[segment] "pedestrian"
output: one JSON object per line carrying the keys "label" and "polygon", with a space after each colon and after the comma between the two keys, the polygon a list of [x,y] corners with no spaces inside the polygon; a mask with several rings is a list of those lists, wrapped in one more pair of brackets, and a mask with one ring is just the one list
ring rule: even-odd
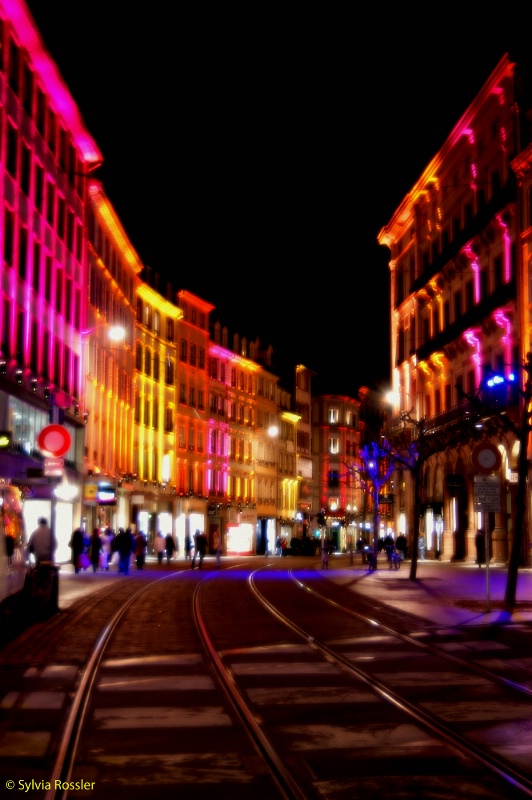
{"label": "pedestrian", "polygon": [[159,531],[156,536],[154,542],[154,550],[157,556],[158,562],[161,565],[166,549],[166,540],[161,531]]}
{"label": "pedestrian", "polygon": [[191,535],[187,533],[185,536],[185,560],[190,560],[191,558],[192,545],[192,541],[190,536]]}
{"label": "pedestrian", "polygon": [[144,567],[146,555],[147,547],[147,539],[145,535],[142,531],[139,531],[135,538],[135,554],[137,569],[142,570]]}
{"label": "pedestrian", "polygon": [[207,548],[207,538],[204,532],[202,532],[197,528],[194,535],[194,555],[192,559],[191,568],[193,569],[195,568],[196,558],[198,556],[199,563],[197,568],[201,569],[206,552]]}
{"label": "pedestrian", "polygon": [[102,569],[108,571],[112,560],[113,551],[114,533],[110,527],[107,527],[104,531],[101,538],[102,540]]}
{"label": "pedestrian", "polygon": [[69,546],[71,549],[71,559],[76,575],[80,572],[81,565],[80,561],[80,557],[84,550],[83,532],[81,528],[77,527],[73,532],[69,542]]}
{"label": "pedestrian", "polygon": [[396,548],[399,552],[402,561],[406,558],[407,550],[407,542],[405,534],[400,534],[396,540]]}
{"label": "pedestrian", "polygon": [[323,542],[322,549],[322,568],[324,569],[328,569],[329,561],[329,551],[328,544],[327,542]]}
{"label": "pedestrian", "polygon": [[38,527],[32,533],[29,539],[28,546],[28,551],[34,555],[37,567],[42,562],[54,562],[57,543],[55,537],[52,532],[45,517],[38,518]]}
{"label": "pedestrian", "polygon": [[103,550],[99,528],[95,527],[90,538],[89,549],[89,557],[93,573],[96,572],[100,564],[100,556]]}
{"label": "pedestrian", "polygon": [[484,530],[478,529],[475,537],[476,555],[476,562],[480,568],[486,560],[485,549],[485,535]]}
{"label": "pedestrian", "polygon": [[168,533],[165,540],[165,547],[166,551],[167,563],[170,563],[173,558],[176,548],[175,544],[174,539],[171,533]]}
{"label": "pedestrian", "polygon": [[135,547],[135,542],[132,534],[130,528],[125,529],[120,528],[116,539],[116,548],[119,555],[119,572],[125,575],[128,575],[130,566],[131,554]]}
{"label": "pedestrian", "polygon": [[219,568],[221,566],[222,544],[221,536],[219,531],[215,530],[213,538],[213,546],[215,550],[217,567]]}

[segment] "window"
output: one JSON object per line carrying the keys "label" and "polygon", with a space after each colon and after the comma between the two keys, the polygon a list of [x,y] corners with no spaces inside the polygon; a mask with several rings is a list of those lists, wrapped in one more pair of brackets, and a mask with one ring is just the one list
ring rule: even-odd
{"label": "window", "polygon": [[330,438],[329,439],[329,453],[332,454],[338,454],[340,451],[339,442],[339,438],[337,437],[332,437]]}
{"label": "window", "polygon": [[329,408],[328,416],[328,420],[330,424],[337,424],[339,420],[339,412],[338,408]]}
{"label": "window", "polygon": [[173,385],[174,381],[174,366],[173,362],[171,358],[167,357],[165,364],[165,383],[168,385]]}
{"label": "window", "polygon": [[4,215],[4,247],[3,252],[4,260],[8,266],[13,266],[14,252],[13,250],[14,246],[14,238],[15,218],[13,212],[6,208]]}
{"label": "window", "polygon": [[328,488],[339,488],[339,475],[338,471],[334,470],[330,470],[328,474]]}
{"label": "window", "polygon": [[187,341],[185,339],[181,339],[180,342],[180,361],[186,363],[187,359],[187,355],[188,345]]}
{"label": "window", "polygon": [[454,320],[457,321],[461,318],[462,314],[462,298],[461,291],[456,291],[453,296],[454,306]]}
{"label": "window", "polygon": [[147,303],[144,310],[144,323],[145,327],[149,330],[151,330],[152,322],[152,311],[151,307]]}
{"label": "window", "polygon": [[154,353],[153,360],[153,379],[158,382],[160,375],[160,364],[159,357],[158,353]]}
{"label": "window", "polygon": [[170,406],[165,409],[165,432],[173,432],[173,410]]}
{"label": "window", "polygon": [[154,311],[153,320],[153,325],[154,333],[159,336],[160,330],[160,316],[159,312],[156,310]]}
{"label": "window", "polygon": [[17,157],[18,141],[18,132],[9,121],[8,121],[6,144],[6,166],[7,170],[12,177],[16,178]]}
{"label": "window", "polygon": [[169,342],[173,342],[174,340],[174,320],[172,319],[167,319],[166,324],[166,337]]}
{"label": "window", "polygon": [[474,289],[472,280],[468,280],[465,285],[466,302],[466,306],[465,310],[466,312],[471,309],[474,305]]}

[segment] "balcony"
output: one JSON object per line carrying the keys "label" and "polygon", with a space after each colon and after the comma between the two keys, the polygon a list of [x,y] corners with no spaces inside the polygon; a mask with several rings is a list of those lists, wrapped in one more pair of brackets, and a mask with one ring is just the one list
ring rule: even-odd
{"label": "balcony", "polygon": [[443,430],[455,428],[466,424],[480,418],[481,414],[479,407],[469,401],[465,402],[435,416],[418,421],[414,419],[410,420],[402,414],[388,420],[385,426],[385,435],[391,440],[399,436],[405,436],[410,440],[417,439],[422,431],[425,436],[442,432]]}

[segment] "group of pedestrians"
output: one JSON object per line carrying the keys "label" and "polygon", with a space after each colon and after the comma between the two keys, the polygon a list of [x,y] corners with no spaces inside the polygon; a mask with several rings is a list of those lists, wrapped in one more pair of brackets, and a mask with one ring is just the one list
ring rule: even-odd
{"label": "group of pedestrians", "polygon": [[[71,560],[76,574],[87,569],[108,571],[116,553],[119,573],[128,575],[133,555],[138,570],[144,569],[148,547],[148,541],[146,536],[141,530],[135,535],[130,528],[119,528],[116,536],[110,527],[101,532],[96,526],[89,537],[82,528],[77,528],[73,531],[69,544],[71,551]],[[192,539],[188,533],[185,538],[185,560],[190,560],[192,570],[197,566],[202,569],[204,558],[208,551],[208,542],[206,534],[197,529]],[[179,547],[171,533],[165,535],[159,531],[155,537],[153,546],[159,565],[165,560],[169,564],[179,552]],[[217,566],[221,566],[222,543],[220,534],[216,531],[213,537],[213,544],[216,556]],[[35,533],[36,542],[38,538]]]}
{"label": "group of pedestrians", "polygon": [[140,530],[135,537],[131,528],[119,528],[116,536],[111,528],[107,527],[101,532],[99,527],[93,528],[92,533],[88,537],[83,529],[78,527],[73,532],[69,544],[71,551],[71,559],[75,573],[91,568],[94,573],[99,570],[109,571],[115,552],[117,556],[119,572],[123,574],[129,574],[132,554],[135,555],[136,564],[138,569],[143,569],[147,550],[147,539],[144,533]]}
{"label": "group of pedestrians", "polygon": [[160,530],[156,536],[154,542],[154,550],[157,556],[158,562],[159,564],[163,563],[164,558],[166,557],[167,564],[173,560],[174,556],[178,554],[178,545],[170,532],[165,537]]}

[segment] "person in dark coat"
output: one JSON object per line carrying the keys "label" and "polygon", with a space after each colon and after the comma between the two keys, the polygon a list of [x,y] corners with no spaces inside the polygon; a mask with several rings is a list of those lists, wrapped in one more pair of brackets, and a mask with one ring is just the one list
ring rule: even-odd
{"label": "person in dark coat", "polygon": [[76,574],[80,572],[80,557],[84,550],[84,536],[81,528],[76,528],[73,532],[69,544],[71,551],[71,560]]}
{"label": "person in dark coat", "polygon": [[203,561],[207,551],[208,542],[205,533],[197,529],[194,535],[194,542],[195,546],[194,555],[191,564],[191,568],[194,569],[195,567],[196,557],[198,557],[199,561],[198,569],[202,569]]}
{"label": "person in dark coat", "polygon": [[170,563],[174,555],[176,549],[174,540],[172,534],[168,533],[166,536],[166,551],[167,563]]}
{"label": "person in dark coat", "polygon": [[99,528],[95,527],[90,538],[89,551],[89,556],[92,567],[92,571],[96,572],[100,565],[100,557],[103,550]]}
{"label": "person in dark coat", "polygon": [[485,560],[485,534],[482,529],[478,529],[475,537],[476,555],[476,562],[480,569]]}
{"label": "person in dark coat", "polygon": [[115,540],[116,548],[119,555],[119,572],[128,576],[130,566],[131,554],[135,548],[135,541],[130,529],[125,530],[120,528]]}
{"label": "person in dark coat", "polygon": [[147,539],[145,535],[142,531],[139,531],[135,538],[135,549],[136,565],[139,570],[143,569],[145,561],[147,548]]}

